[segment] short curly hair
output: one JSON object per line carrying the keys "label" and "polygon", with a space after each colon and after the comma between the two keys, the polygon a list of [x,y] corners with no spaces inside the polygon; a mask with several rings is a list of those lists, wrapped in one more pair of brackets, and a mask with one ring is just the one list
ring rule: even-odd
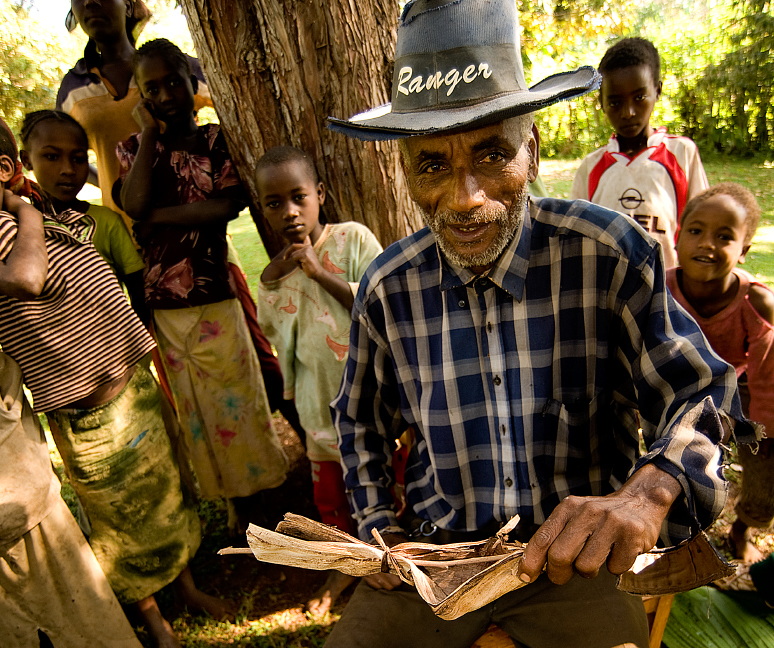
{"label": "short curly hair", "polygon": [[649,40],[637,37],[623,39],[617,42],[606,51],[599,64],[598,70],[603,76],[607,73],[624,68],[646,65],[650,68],[653,76],[654,85],[658,85],[661,78],[661,68],[660,57],[657,49]]}
{"label": "short curly hair", "polygon": [[86,132],[82,125],[74,118],[70,114],[57,110],[40,110],[32,112],[26,114],[21,128],[20,137],[23,146],[27,147],[38,125],[47,121],[55,121],[61,124],[68,124],[77,129],[88,147],[88,137]]}
{"label": "short curly hair", "polygon": [[163,38],[151,40],[146,42],[133,53],[131,61],[132,71],[136,74],[139,63],[146,58],[157,58],[168,62],[174,65],[175,69],[182,71],[189,77],[192,73],[191,66],[187,56],[182,51],[179,47],[167,39]]}
{"label": "short curly hair", "polygon": [[318,172],[310,156],[300,149],[292,146],[276,146],[269,149],[257,162],[255,166],[255,174],[264,169],[281,165],[290,162],[299,162],[306,170],[310,179],[317,185],[319,181]]}
{"label": "short curly hair", "polygon": [[727,195],[740,205],[746,211],[746,228],[744,244],[746,246],[750,244],[756,232],[761,217],[761,209],[754,195],[746,188],[736,183],[730,182],[724,182],[715,185],[694,197],[685,205],[680,220],[682,222],[708,199],[718,195]]}

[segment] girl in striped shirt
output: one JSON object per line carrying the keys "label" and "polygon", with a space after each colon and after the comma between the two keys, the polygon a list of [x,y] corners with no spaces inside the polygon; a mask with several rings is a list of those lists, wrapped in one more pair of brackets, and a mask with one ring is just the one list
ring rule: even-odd
{"label": "girl in striped shirt", "polygon": [[[133,605],[160,647],[179,646],[169,623],[162,617],[153,594],[172,581],[185,603],[219,618],[233,613],[233,604],[206,595],[196,589],[188,564],[199,545],[201,530],[195,509],[182,492],[178,471],[160,413],[158,385],[139,361],[155,346],[129,305],[115,277],[93,245],[94,219],[69,209],[53,217],[19,204],[20,200],[7,196],[5,200],[18,214],[0,211],[0,260],[8,265],[24,257],[24,271],[0,283],[0,345],[21,367],[36,412],[45,412],[69,477],[85,511],[90,545],[120,602]],[[0,121],[0,186],[29,194],[31,187],[21,174],[15,141],[6,125]]]}

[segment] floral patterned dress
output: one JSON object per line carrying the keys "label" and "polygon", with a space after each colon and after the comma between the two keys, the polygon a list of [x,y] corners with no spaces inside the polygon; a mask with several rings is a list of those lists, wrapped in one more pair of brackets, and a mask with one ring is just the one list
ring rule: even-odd
{"label": "floral patterned dress", "polygon": [[[241,307],[229,282],[225,222],[194,227],[156,224],[137,232],[145,260],[145,301],[153,313],[155,334],[176,405],[186,447],[203,497],[243,497],[283,483],[287,469],[287,460],[275,432],[258,361]],[[161,143],[157,143],[152,175],[154,208],[181,205],[218,198],[245,199],[219,126],[211,124],[199,127],[196,143],[191,151],[167,151]],[[126,177],[136,157],[141,135],[136,134],[116,147],[122,171],[119,183]]]}

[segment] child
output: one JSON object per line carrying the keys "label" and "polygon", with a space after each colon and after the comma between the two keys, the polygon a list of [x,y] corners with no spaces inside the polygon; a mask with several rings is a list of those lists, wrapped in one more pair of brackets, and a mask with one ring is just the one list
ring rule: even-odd
{"label": "child", "polygon": [[654,45],[643,38],[628,38],[620,41],[607,50],[598,66],[602,79],[600,98],[602,109],[616,132],[605,147],[598,149],[583,160],[575,176],[570,194],[570,199],[584,199],[626,214],[635,220],[661,244],[667,269],[676,265],[674,246],[679,216],[688,200],[708,187],[708,183],[696,145],[689,138],[666,134],[666,128],[655,129],[649,124],[654,107],[661,95],[660,58]]}
{"label": "child", "polygon": [[242,309],[229,281],[226,238],[227,222],[237,216],[246,199],[218,124],[198,126],[194,119],[194,96],[197,82],[182,51],[164,38],[145,43],[133,56],[133,71],[142,97],[134,112],[142,131],[117,146],[122,172],[117,184],[125,211],[137,222],[135,229],[145,257],[145,294],[156,336],[200,492],[203,498],[225,497],[229,503],[231,532],[243,533],[258,498],[244,499],[284,482],[288,462],[274,430],[259,365]]}
{"label": "child", "polygon": [[[295,398],[300,420],[307,434],[307,453],[312,465],[315,503],[323,521],[351,534],[354,528],[345,491],[335,428],[332,423],[329,405],[338,392],[347,356],[352,307],[359,280],[370,263],[383,250],[374,236],[364,225],[348,222],[322,226],[319,213],[325,199],[325,190],[309,157],[301,150],[290,147],[274,147],[257,162],[257,180],[262,212],[268,224],[289,243],[268,265],[261,276],[258,300],[259,319],[267,336],[276,347],[285,381],[285,399]],[[332,571],[324,586],[307,605],[310,612],[323,615],[352,578]]]}
{"label": "child", "polygon": [[[130,307],[112,272],[92,245],[93,218],[68,209],[52,218],[31,208],[8,203],[17,210],[17,217],[0,212],[0,262],[22,261],[21,269],[0,282],[0,346],[20,365],[36,411],[45,412],[71,482],[85,510],[92,531],[88,540],[118,600],[134,606],[160,646],[179,646],[171,628],[158,609],[153,593],[173,581],[186,604],[221,618],[233,613],[233,604],[209,597],[196,589],[188,564],[200,543],[200,528],[195,509],[184,500],[177,468],[159,412],[159,396],[156,383],[139,362],[154,345]],[[17,153],[11,132],[0,121],[0,170],[0,189],[14,177]]]}
{"label": "child", "polygon": [[76,198],[87,180],[89,171],[87,135],[81,125],[67,113],[53,110],[41,110],[26,115],[21,130],[22,147],[20,158],[26,169],[35,173],[36,180],[43,192],[40,204],[36,205],[39,209],[53,215],[70,209],[93,217],[96,225],[92,242],[121,283],[126,286],[134,309],[146,324],[148,320],[144,302],[142,272],[144,265],[120,216],[106,207],[90,204]]}
{"label": "child", "polygon": [[[56,647],[142,648],[93,554],[60,494],[61,485],[52,468],[45,436],[23,393],[21,369],[9,356],[0,352],[0,508],[4,512],[0,519],[0,633],[6,648],[26,648],[39,645],[39,633],[43,633]],[[13,254],[7,264],[0,264],[0,282],[13,271]],[[37,215],[38,225],[42,230],[42,218]]]}
{"label": "child", "polygon": [[721,183],[710,188],[689,201],[682,215],[677,247],[679,266],[667,272],[667,284],[676,300],[696,319],[715,352],[736,369],[744,405],[750,418],[764,424],[767,436],[760,442],[757,454],[752,454],[747,446],[738,446],[739,460],[743,467],[742,490],[736,506],[737,520],[733,525],[730,538],[738,557],[749,561],[761,557],[752,544],[746,541],[745,533],[748,526],[768,528],[774,520],[774,454],[771,439],[774,435],[774,293],[736,265],[744,261],[760,219],[760,208],[750,192],[735,183]]}

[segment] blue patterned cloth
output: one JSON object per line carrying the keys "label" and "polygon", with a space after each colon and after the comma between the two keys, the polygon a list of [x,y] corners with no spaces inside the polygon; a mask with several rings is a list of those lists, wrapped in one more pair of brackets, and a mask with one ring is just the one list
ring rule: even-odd
{"label": "blue patterned cloth", "polygon": [[[332,403],[349,495],[362,540],[370,540],[371,529],[396,525],[392,492],[391,457],[395,439],[410,425],[417,435],[406,468],[406,497],[417,514],[444,529],[469,532],[518,513],[525,524],[541,524],[562,499],[569,495],[606,495],[619,488],[635,468],[649,461],[678,479],[686,496],[674,505],[662,531],[662,542],[674,544],[710,524],[721,511],[727,495],[720,469],[721,416],[735,418],[737,439],[755,432],[742,415],[733,369],[713,353],[696,323],[675,302],[666,289],[661,248],[632,220],[584,201],[532,200],[519,232],[484,278],[452,266],[440,256],[433,234],[426,228],[392,245],[370,267],[360,285],[353,312],[349,357],[340,393]],[[637,411],[648,453],[640,458]]]}

